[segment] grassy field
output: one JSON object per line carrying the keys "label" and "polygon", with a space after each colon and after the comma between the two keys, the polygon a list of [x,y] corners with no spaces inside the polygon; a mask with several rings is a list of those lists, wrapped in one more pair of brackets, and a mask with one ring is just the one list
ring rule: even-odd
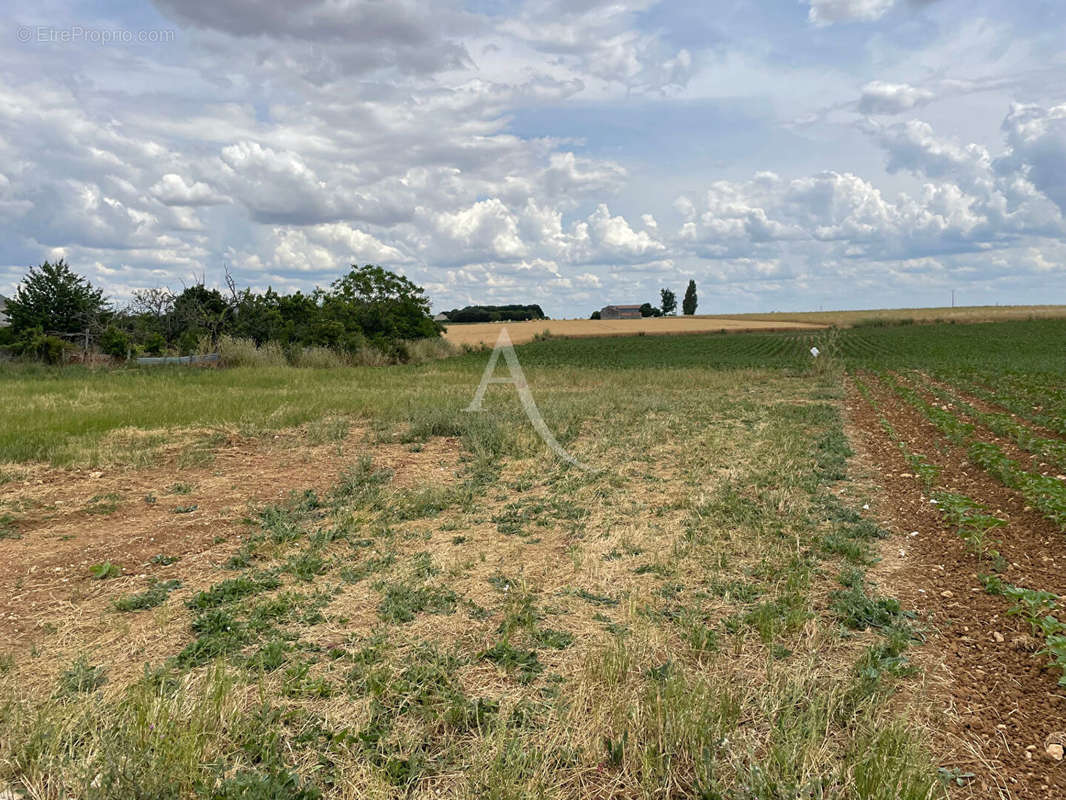
{"label": "grassy field", "polygon": [[[415,366],[336,369],[296,369],[283,367],[194,370],[179,367],[102,370],[10,366],[0,369],[0,389],[9,401],[0,408],[0,462],[43,461],[59,465],[146,464],[165,452],[201,450],[234,435],[248,436],[296,426],[331,415],[351,416],[377,428],[408,424],[432,426],[437,418],[457,419],[459,428],[479,424],[456,412],[469,403],[487,356],[474,353]],[[562,338],[529,343],[520,350],[522,362],[539,370],[530,376],[543,410],[564,430],[597,413],[582,385],[633,379],[613,374],[616,369],[663,370],[775,369],[795,372],[938,365],[952,369],[990,367],[1034,372],[1066,369],[1066,361],[1059,357],[1066,334],[1066,321],[1052,319],[979,325],[891,326],[853,329],[674,337],[629,336],[595,340]],[[811,358],[811,346],[822,351],[821,362]]]}
{"label": "grassy field", "polygon": [[[407,368],[59,371],[24,367],[0,371],[0,552],[9,566],[0,590],[0,782],[35,797],[370,798],[376,797],[919,798],[980,795],[1017,774],[1011,797],[1052,797],[1060,779],[1036,762],[1015,763],[994,749],[1002,738],[1016,755],[1066,721],[1042,701],[1056,684],[1039,649],[1010,651],[1031,695],[989,694],[1018,731],[970,724],[968,681],[995,673],[1003,652],[963,665],[947,642],[993,625],[1008,636],[1030,624],[1010,603],[1051,614],[1063,586],[1027,564],[1058,555],[1029,534],[1057,524],[1052,465],[1066,404],[1061,350],[1066,320],[745,334],[535,341],[517,349],[534,396],[555,436],[592,471],[556,462],[528,424],[511,386],[492,387],[482,413],[465,413],[487,359],[482,352]],[[980,534],[983,501],[994,502],[1011,537]],[[951,469],[968,451],[997,484],[971,486],[973,467]],[[930,578],[926,564],[958,565]],[[1011,541],[1026,542],[1033,559],[1013,551]]]}

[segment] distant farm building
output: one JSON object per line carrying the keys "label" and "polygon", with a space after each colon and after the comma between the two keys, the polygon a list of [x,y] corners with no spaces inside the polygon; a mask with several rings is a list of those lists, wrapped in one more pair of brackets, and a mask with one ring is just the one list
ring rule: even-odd
{"label": "distant farm building", "polygon": [[629,319],[637,319],[641,318],[640,305],[607,305],[600,311],[600,318],[604,320]]}
{"label": "distant farm building", "polygon": [[448,322],[449,320],[448,316],[443,313],[437,313],[433,318],[434,321],[439,322]]}

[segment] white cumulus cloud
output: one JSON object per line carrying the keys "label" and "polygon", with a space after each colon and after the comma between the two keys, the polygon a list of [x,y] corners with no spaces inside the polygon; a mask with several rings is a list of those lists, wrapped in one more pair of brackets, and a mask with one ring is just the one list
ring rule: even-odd
{"label": "white cumulus cloud", "polygon": [[898,114],[925,104],[932,100],[935,95],[932,91],[902,83],[892,83],[881,81],[873,81],[864,85],[858,105],[859,111],[865,114]]}
{"label": "white cumulus cloud", "polygon": [[198,181],[188,182],[180,175],[173,173],[167,173],[161,177],[159,181],[150,188],[150,193],[161,202],[169,206],[194,206],[213,205],[227,202],[227,198],[217,193],[205,183]]}

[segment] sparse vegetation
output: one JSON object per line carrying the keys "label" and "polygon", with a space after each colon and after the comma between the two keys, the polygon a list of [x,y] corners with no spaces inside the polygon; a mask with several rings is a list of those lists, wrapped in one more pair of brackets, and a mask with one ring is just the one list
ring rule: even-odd
{"label": "sparse vegetation", "polygon": [[[984,568],[997,566],[1007,514],[946,485],[948,446],[966,451],[984,423],[949,407],[934,415],[948,444],[914,442],[904,434],[898,407],[919,410],[889,388],[893,379],[932,406],[928,390],[899,364],[922,353],[934,370],[950,369],[935,327],[866,327],[815,340],[808,334],[537,341],[518,351],[548,426],[567,448],[598,469],[586,473],[551,459],[507,386],[490,390],[482,414],[463,413],[484,366],[484,354],[375,372],[320,370],[292,379],[284,367],[191,374],[151,424],[175,429],[246,425],[259,431],[289,428],[278,447],[305,483],[262,490],[254,503],[221,505],[210,491],[226,460],[176,470],[150,483],[160,502],[121,507],[185,532],[208,520],[214,528],[198,540],[166,538],[99,553],[127,567],[123,578],[112,562],[72,570],[93,603],[59,635],[36,630],[34,646],[43,658],[18,650],[0,675],[0,781],[32,796],[401,797],[432,793],[484,797],[944,798],[947,782],[971,780],[940,751],[941,704],[931,702],[912,651],[952,622],[914,616],[878,566],[909,542],[865,506],[843,415],[843,372],[811,369],[809,347],[820,340],[879,408],[873,428],[952,541]],[[121,452],[107,448],[108,432],[150,420],[139,394],[174,387],[167,372],[18,372],[0,379],[49,403],[26,414],[22,440],[0,438],[6,456],[77,464]],[[1019,590],[1003,576],[1004,616],[1043,636],[1041,663],[1064,664],[1051,590]],[[1006,464],[990,450],[975,451],[996,475],[1039,474],[1010,444],[998,443]],[[105,523],[85,507],[108,502],[107,474],[77,500],[78,520]],[[11,525],[32,533],[47,511],[11,506]],[[75,422],[64,397],[77,385],[93,424]],[[1051,457],[1055,451],[1015,430],[1009,441]],[[205,510],[184,518],[170,512],[196,505]],[[1061,323],[1031,323],[1051,337]],[[997,336],[1022,335],[1008,324]]]}
{"label": "sparse vegetation", "polygon": [[89,572],[92,577],[97,580],[105,580],[119,577],[123,573],[120,567],[109,562],[102,562],[89,567]]}

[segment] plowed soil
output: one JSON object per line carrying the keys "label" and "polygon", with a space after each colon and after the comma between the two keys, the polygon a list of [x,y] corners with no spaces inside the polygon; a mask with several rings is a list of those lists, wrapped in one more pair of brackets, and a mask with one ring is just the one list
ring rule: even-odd
{"label": "plowed soil", "polygon": [[[1046,756],[1044,744],[1047,735],[1066,730],[1066,696],[1039,650],[1042,645],[1022,618],[1007,615],[1008,602],[985,592],[977,576],[991,569],[970,552],[932,502],[898,449],[879,426],[876,412],[852,386],[848,391],[847,410],[858,461],[876,474],[882,488],[875,511],[897,532],[886,558],[872,574],[906,607],[916,611],[928,634],[920,655],[941,686],[948,727],[936,751],[956,753],[956,768],[976,775],[960,793],[977,797],[1066,798],[1066,766]],[[942,469],[939,487],[967,495],[1009,522],[997,532],[999,550],[1009,563],[1004,579],[1017,585],[1066,593],[1062,532],[1025,504],[1020,497],[972,464],[961,449],[948,444],[933,426],[906,404],[868,380],[885,415],[913,452],[921,452]]]}

